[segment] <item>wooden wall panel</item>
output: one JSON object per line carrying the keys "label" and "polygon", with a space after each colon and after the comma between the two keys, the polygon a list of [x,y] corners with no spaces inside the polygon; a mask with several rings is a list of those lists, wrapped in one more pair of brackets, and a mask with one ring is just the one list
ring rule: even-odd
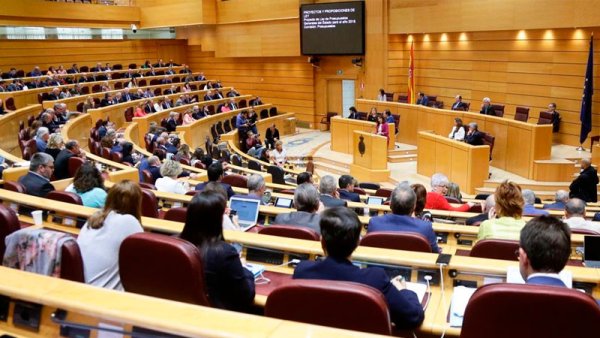
{"label": "wooden wall panel", "polygon": [[58,40],[41,41],[29,40],[0,40],[0,69],[6,72],[12,67],[29,72],[36,65],[45,70],[49,65],[57,66],[61,64],[66,68],[70,68],[73,62],[81,66],[93,66],[98,62],[115,64],[119,63],[126,67],[131,63],[143,64],[146,59],[154,63],[159,58],[166,60],[172,59],[179,63],[186,63],[186,45],[184,40],[125,40],[121,41],[83,40],[72,41]]}
{"label": "wooden wall panel", "polygon": [[[494,103],[505,104],[505,117],[513,119],[516,106],[530,107],[530,122],[536,123],[540,111],[545,110],[549,102],[555,102],[562,117],[561,131],[555,140],[562,143],[574,145],[578,143],[580,125],[579,114],[590,36],[593,29],[555,29],[551,30],[531,30],[519,35],[519,31],[508,31],[405,35],[389,34],[387,91],[405,94],[407,89],[408,55],[410,40],[414,38],[416,89],[437,97],[448,107],[452,104],[455,95],[461,94],[464,101],[471,102],[471,111],[478,111],[483,97],[490,97]],[[593,135],[600,133],[600,90],[596,89],[593,99]],[[596,47],[595,60],[599,60],[600,53]],[[594,81],[598,83],[598,75],[594,75]]]}
{"label": "wooden wall panel", "polygon": [[300,35],[298,19],[294,19],[221,25],[216,26],[216,56],[220,57],[289,56],[300,56]]}
{"label": "wooden wall panel", "polygon": [[272,20],[298,18],[299,14],[300,0],[230,0],[228,1],[218,1],[217,6],[217,21],[219,24],[248,22]]}
{"label": "wooden wall panel", "polygon": [[297,120],[312,122],[315,114],[313,84],[313,68],[304,57],[238,58],[223,58],[215,57],[213,52],[203,52],[201,46],[188,46],[188,61],[193,71],[204,71],[207,78],[218,79],[226,86],[233,86],[243,94],[259,95],[264,103],[271,103],[279,108],[278,110],[286,112],[295,112]]}
{"label": "wooden wall panel", "polygon": [[136,3],[140,8],[140,26],[144,28],[169,27],[205,24],[212,24],[216,23],[215,0],[184,0],[154,1],[141,0]]}

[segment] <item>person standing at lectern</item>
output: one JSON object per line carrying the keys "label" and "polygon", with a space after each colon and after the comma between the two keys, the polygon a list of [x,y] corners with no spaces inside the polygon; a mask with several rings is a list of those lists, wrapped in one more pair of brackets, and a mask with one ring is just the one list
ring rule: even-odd
{"label": "person standing at lectern", "polygon": [[378,135],[387,137],[387,144],[389,145],[390,138],[389,137],[389,127],[388,123],[386,123],[382,115],[378,115],[377,118],[376,131],[374,132]]}

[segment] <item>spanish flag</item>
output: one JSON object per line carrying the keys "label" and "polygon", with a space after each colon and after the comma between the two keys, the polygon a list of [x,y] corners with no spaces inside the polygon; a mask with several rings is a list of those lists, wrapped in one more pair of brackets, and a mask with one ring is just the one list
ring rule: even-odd
{"label": "spanish flag", "polygon": [[414,65],[414,43],[415,42],[411,41],[410,56],[409,60],[408,81],[408,90],[407,94],[408,98],[408,103],[411,104],[415,104],[416,102],[415,94]]}

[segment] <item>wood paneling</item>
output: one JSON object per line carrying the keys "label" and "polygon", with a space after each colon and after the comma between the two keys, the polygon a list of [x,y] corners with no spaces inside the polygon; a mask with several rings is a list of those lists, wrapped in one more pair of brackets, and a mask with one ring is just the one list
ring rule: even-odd
{"label": "wood paneling", "polygon": [[140,8],[140,27],[145,28],[168,27],[204,24],[214,24],[216,21],[215,0],[184,0],[154,1],[146,1],[142,0],[137,3]]}
{"label": "wood paneling", "polygon": [[299,0],[230,0],[228,1],[218,1],[217,6],[217,22],[220,24],[274,20],[281,19],[298,18],[300,2]]}
{"label": "wood paneling", "polygon": [[221,58],[215,57],[213,52],[203,52],[201,46],[188,46],[188,61],[193,71],[204,71],[207,78],[220,79],[224,86],[233,86],[243,94],[259,95],[264,103],[271,103],[277,107],[279,111],[296,113],[296,118],[303,121],[312,122],[314,118],[313,68],[304,57],[238,58]]}
{"label": "wood paneling", "polygon": [[298,19],[292,19],[234,24],[218,25],[216,29],[216,56],[221,57],[244,57],[287,56],[300,56],[300,33]]}
{"label": "wood paneling", "polygon": [[[589,37],[594,29],[527,30],[522,37],[518,31],[478,32],[437,34],[389,35],[387,90],[404,94],[407,89],[408,55],[410,38],[415,40],[415,76],[417,89],[429,95],[436,95],[448,108],[454,100],[454,95],[461,94],[464,101],[471,102],[471,111],[478,111],[483,97],[490,97],[494,103],[505,104],[505,118],[513,119],[516,106],[530,107],[530,122],[536,123],[540,111],[546,110],[548,103],[555,102],[562,117],[561,130],[556,140],[561,143],[574,145],[578,143],[580,125],[579,114],[589,43]],[[593,113],[594,127],[591,136],[600,133],[600,99],[600,90],[595,90]],[[600,53],[596,52],[595,59],[600,58]]]}

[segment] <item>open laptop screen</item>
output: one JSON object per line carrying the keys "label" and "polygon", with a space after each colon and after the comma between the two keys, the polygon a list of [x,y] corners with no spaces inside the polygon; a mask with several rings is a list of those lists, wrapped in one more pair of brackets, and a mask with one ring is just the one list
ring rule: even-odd
{"label": "open laptop screen", "polygon": [[384,198],[378,197],[369,196],[367,199],[367,204],[370,205],[382,205],[384,202]]}
{"label": "open laptop screen", "polygon": [[278,207],[287,208],[291,208],[293,200],[291,199],[280,197],[278,198],[277,198],[275,206]]}
{"label": "open laptop screen", "polygon": [[260,202],[259,200],[241,198],[235,197],[230,198],[230,209],[235,210],[237,213],[239,222],[242,227],[248,226],[256,224],[258,218]]}
{"label": "open laptop screen", "polygon": [[600,236],[584,236],[584,261],[588,262],[589,261],[596,261],[600,262]]}

